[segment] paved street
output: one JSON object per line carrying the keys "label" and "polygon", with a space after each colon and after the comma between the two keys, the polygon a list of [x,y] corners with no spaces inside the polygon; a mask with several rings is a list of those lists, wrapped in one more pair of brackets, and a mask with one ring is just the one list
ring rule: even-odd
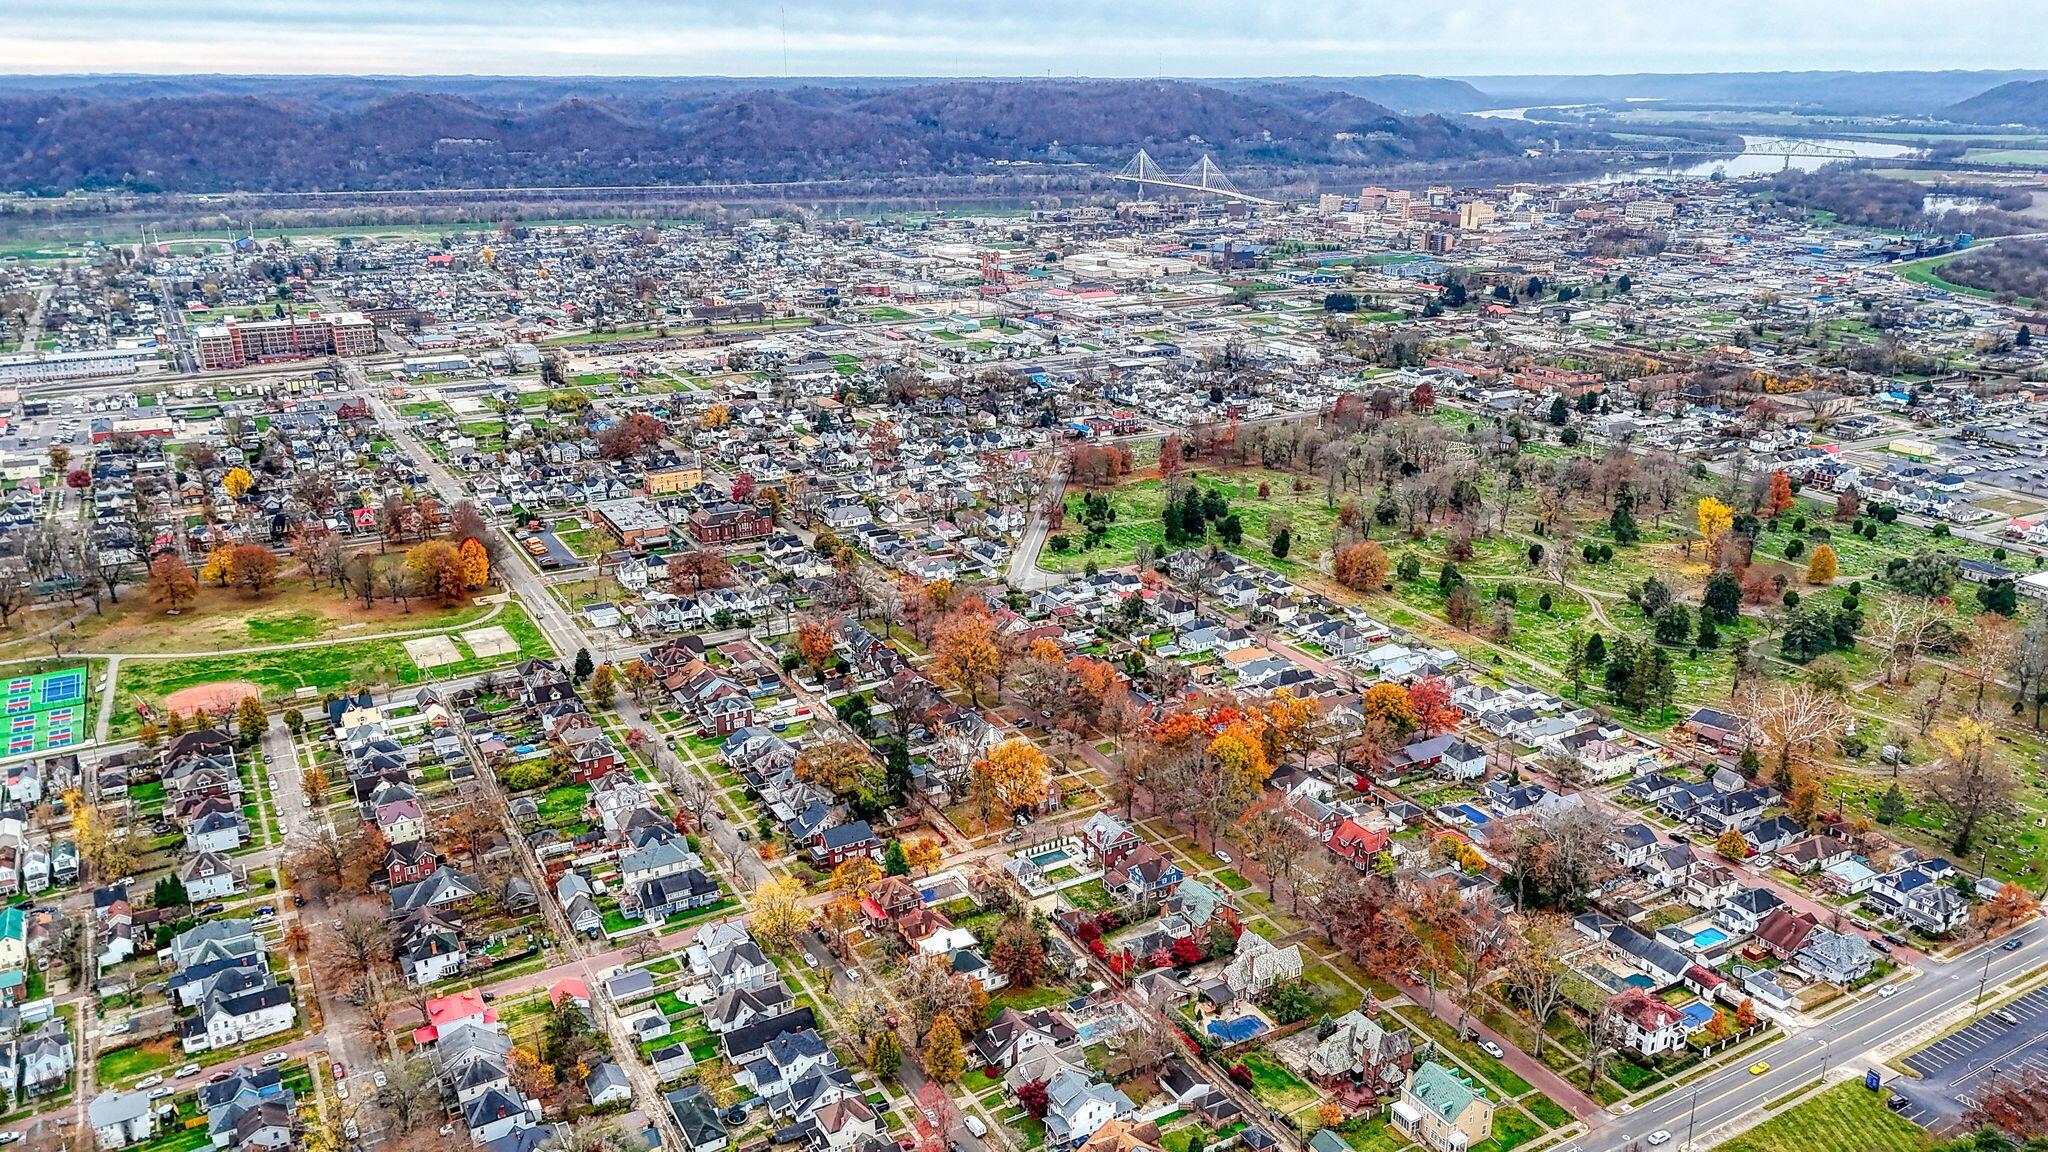
{"label": "paved street", "polygon": [[[1907,982],[1900,993],[1890,998],[1870,996],[1807,1029],[1748,1052],[1735,1065],[1699,1081],[1690,1091],[1674,1091],[1625,1115],[1594,1124],[1583,1146],[1587,1149],[1618,1149],[1661,1128],[1683,1140],[1696,1102],[1695,1130],[1703,1134],[1813,1081],[1825,1068],[1859,1075],[1872,1064],[1865,1054],[1890,1047],[1947,1012],[1966,1008],[1977,995],[1979,975],[1984,971],[1984,950],[1979,948],[1949,961],[1923,961],[1922,974]],[[2048,963],[2048,933],[2033,932],[2023,948],[2008,954],[1991,945],[1989,979],[1991,988]],[[1765,1074],[1751,1076],[1747,1068],[1759,1060],[1772,1064]]]}

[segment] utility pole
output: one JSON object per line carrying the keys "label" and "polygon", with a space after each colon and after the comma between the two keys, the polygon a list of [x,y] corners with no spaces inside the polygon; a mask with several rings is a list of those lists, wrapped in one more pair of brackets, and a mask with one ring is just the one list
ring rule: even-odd
{"label": "utility pole", "polygon": [[1689,1107],[1686,1146],[1685,1152],[1692,1152],[1696,1118],[1697,1100],[1700,1088],[1696,1085],[1692,1092]]}

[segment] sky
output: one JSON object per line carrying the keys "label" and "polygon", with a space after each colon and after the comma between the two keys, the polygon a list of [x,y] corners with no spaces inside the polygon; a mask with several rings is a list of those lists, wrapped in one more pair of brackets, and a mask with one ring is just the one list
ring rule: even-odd
{"label": "sky", "polygon": [[0,70],[18,73],[147,73],[840,76],[1164,76],[1560,74],[1835,69],[2039,68],[2048,21],[2048,0],[1407,0],[841,0],[587,0],[575,3],[491,0],[14,0],[5,5],[6,61]]}

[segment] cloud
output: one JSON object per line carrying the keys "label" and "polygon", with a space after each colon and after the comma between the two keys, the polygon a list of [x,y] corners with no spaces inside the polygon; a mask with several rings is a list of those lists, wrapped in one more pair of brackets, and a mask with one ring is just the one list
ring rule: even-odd
{"label": "cloud", "polygon": [[1964,20],[1949,6],[1913,0],[1566,0],[1309,3],[1301,0],[1011,0],[798,0],[781,4],[731,0],[586,0],[578,3],[463,0],[214,0],[198,5],[141,0],[75,0],[23,7],[9,18],[9,67],[19,72],[778,75],[987,75],[1198,76],[1545,73],[1656,71],[2030,67],[2048,19],[2039,0],[1975,0]]}

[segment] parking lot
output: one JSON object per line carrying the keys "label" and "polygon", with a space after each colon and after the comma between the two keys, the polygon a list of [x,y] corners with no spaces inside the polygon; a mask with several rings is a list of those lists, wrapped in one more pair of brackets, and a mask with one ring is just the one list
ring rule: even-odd
{"label": "parking lot", "polygon": [[2041,988],[1984,1015],[1967,1027],[1904,1059],[1903,1063],[1920,1075],[1920,1079],[1900,1078],[1888,1086],[1907,1101],[1898,1114],[1939,1132],[1957,1124],[1974,1102],[1974,1093],[1993,1079],[2031,1068],[2048,1071],[2048,988]]}

